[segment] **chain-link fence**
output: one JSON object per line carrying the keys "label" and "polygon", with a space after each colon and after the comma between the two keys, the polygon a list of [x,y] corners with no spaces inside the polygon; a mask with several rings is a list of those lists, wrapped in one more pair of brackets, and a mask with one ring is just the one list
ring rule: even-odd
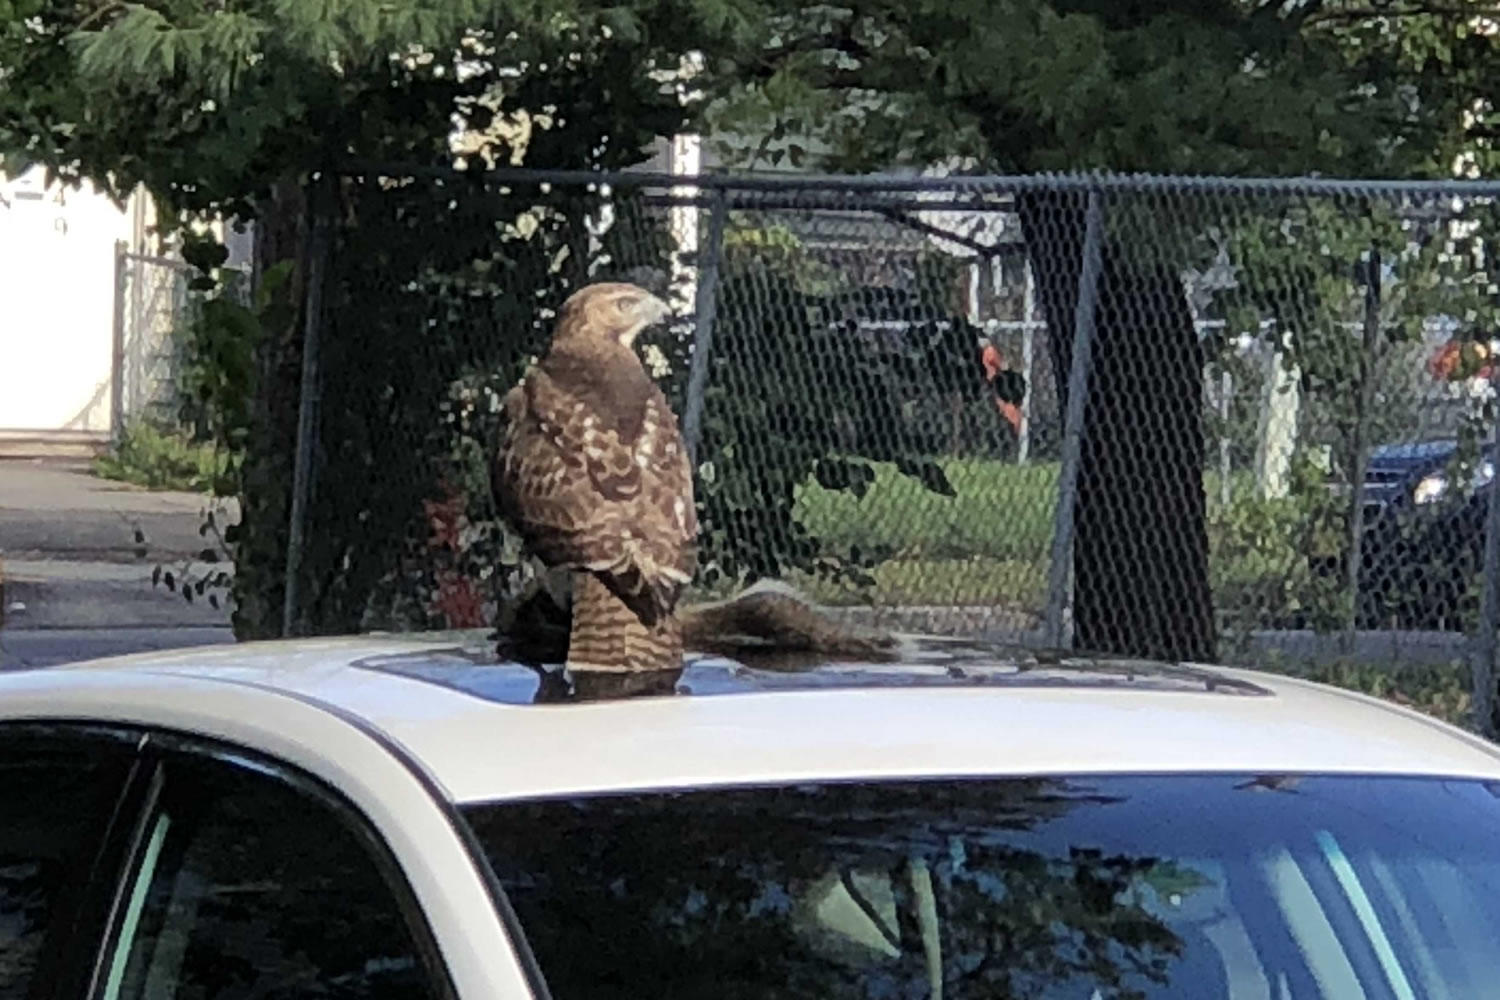
{"label": "chain-link fence", "polygon": [[129,252],[122,244],[116,247],[115,370],[116,381],[114,426],[117,432],[127,423],[156,416],[160,410],[173,404],[175,394],[175,334],[187,310],[187,287],[192,270],[181,261]]}
{"label": "chain-link fence", "polygon": [[515,542],[496,521],[487,484],[502,395],[546,345],[560,301],[588,280],[630,279],[670,298],[676,319],[643,348],[696,450],[703,596],[768,576],[791,580],[822,602],[896,626],[1157,656],[1234,658],[1250,644],[1326,634],[1346,644],[1367,633],[1452,652],[1483,631],[1485,544],[1493,476],[1498,190],[1463,184],[1300,182],[1065,176],[1014,178],[780,178],[445,171],[370,165],[337,176],[318,280],[306,439],[294,538],[292,618],[324,627],[486,624],[516,561]]}
{"label": "chain-link fence", "polygon": [[[180,258],[132,252],[121,242],[115,250],[115,274],[113,392],[112,432],[117,438],[125,426],[136,421],[176,421],[180,414],[180,381],[184,330],[192,323],[205,296],[191,287],[198,272]],[[237,274],[240,280],[227,286],[223,293],[243,298],[248,289],[248,275]]]}

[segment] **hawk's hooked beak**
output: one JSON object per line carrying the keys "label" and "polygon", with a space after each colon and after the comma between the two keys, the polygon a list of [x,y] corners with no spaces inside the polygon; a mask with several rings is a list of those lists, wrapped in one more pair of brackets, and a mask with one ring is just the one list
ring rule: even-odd
{"label": "hawk's hooked beak", "polygon": [[639,300],[635,307],[636,320],[621,338],[625,346],[631,347],[641,331],[671,317],[671,307],[659,297],[647,294]]}
{"label": "hawk's hooked beak", "polygon": [[662,299],[654,295],[648,295],[641,304],[640,309],[644,319],[644,326],[654,325],[670,317],[672,308]]}

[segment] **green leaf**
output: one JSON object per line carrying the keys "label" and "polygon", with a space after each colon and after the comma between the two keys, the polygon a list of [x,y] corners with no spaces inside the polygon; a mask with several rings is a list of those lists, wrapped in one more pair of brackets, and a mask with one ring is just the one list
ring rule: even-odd
{"label": "green leaf", "polygon": [[198,238],[185,241],[181,251],[184,260],[190,265],[206,275],[214,269],[223,266],[228,258],[228,248],[214,238]]}

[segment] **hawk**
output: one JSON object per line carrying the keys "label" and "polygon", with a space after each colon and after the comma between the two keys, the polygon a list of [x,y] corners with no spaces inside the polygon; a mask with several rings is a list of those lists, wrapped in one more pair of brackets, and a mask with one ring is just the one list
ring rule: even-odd
{"label": "hawk", "polygon": [[550,568],[572,570],[572,609],[567,664],[573,670],[611,671],[680,669],[683,643],[675,612],[679,595],[696,572],[698,531],[690,462],[674,413],[632,349],[638,333],[670,314],[665,302],[631,283],[595,283],[581,289],[564,301],[548,352],[503,399],[506,427],[491,474],[498,507],[536,557]]}

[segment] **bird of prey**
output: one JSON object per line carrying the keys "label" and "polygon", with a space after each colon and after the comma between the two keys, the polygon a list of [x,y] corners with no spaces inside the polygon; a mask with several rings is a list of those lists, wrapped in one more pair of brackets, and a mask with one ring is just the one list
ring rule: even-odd
{"label": "bird of prey", "polygon": [[497,505],[532,552],[545,566],[572,571],[572,613],[566,662],[573,671],[631,671],[681,669],[682,638],[675,612],[679,595],[696,571],[698,530],[690,463],[675,414],[636,356],[632,343],[643,329],[667,317],[670,308],[659,298],[630,283],[601,282],[583,287],[564,301],[548,352],[503,399],[507,426],[491,474]]}

